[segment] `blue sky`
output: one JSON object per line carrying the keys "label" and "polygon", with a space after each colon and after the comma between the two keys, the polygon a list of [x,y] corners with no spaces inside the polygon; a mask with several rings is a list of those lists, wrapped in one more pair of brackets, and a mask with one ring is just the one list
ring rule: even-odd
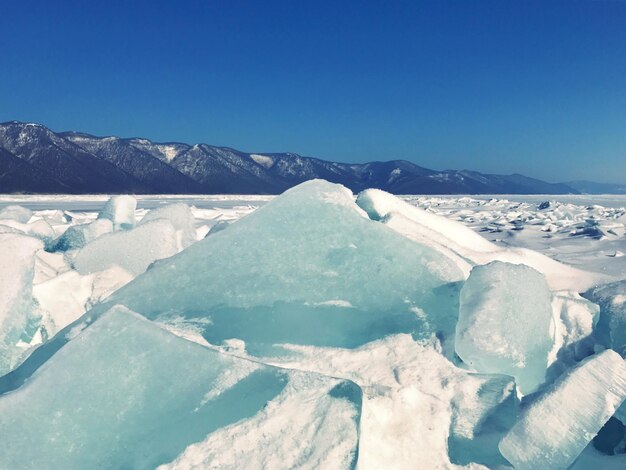
{"label": "blue sky", "polygon": [[1,3],[0,18],[0,120],[38,121],[55,130],[80,130],[100,135],[140,136],[163,141],[203,142],[251,151],[288,151],[340,161],[405,159],[434,169],[463,168],[495,173],[521,173],[552,181],[580,179],[626,183],[626,1],[366,1],[75,1],[19,1]]}

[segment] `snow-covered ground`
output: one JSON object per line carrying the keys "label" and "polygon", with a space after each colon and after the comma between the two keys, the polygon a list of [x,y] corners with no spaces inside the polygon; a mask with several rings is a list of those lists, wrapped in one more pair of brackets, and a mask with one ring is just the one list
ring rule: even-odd
{"label": "snow-covered ground", "polygon": [[355,196],[340,186],[314,180],[278,196],[96,196],[0,196],[0,410],[0,468],[428,468],[625,468],[626,460],[626,380],[626,338],[626,196],[394,196],[372,189]]}
{"label": "snow-covered ground", "polygon": [[431,197],[407,196],[403,198],[414,205],[463,223],[490,240],[502,246],[523,247],[533,249],[565,263],[593,271],[603,272],[621,278],[626,277],[626,239],[624,229],[626,222],[626,195],[612,195],[534,196]]}

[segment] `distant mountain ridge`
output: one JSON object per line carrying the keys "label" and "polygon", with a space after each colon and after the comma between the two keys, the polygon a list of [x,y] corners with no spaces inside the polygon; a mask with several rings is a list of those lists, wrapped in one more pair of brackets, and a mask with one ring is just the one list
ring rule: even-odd
{"label": "distant mountain ridge", "polygon": [[345,185],[354,191],[375,187],[397,194],[575,194],[580,191],[567,184],[549,183],[520,175],[493,175],[464,170],[435,171],[401,160],[355,164],[333,162],[291,153],[246,153],[231,148],[199,144],[192,145],[172,142],[158,143],[142,138],[99,137],[79,132],[54,132],[39,124],[12,121],[0,124],[0,193],[73,193],[205,194],[276,194],[309,179],[320,178]]}
{"label": "distant mountain ridge", "polygon": [[626,194],[626,184],[599,183],[588,181],[573,181],[565,183],[568,186],[584,194]]}

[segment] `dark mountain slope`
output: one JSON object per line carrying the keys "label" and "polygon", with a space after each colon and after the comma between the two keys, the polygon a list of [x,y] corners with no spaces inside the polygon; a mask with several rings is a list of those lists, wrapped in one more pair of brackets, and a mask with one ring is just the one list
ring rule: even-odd
{"label": "dark mountain slope", "polygon": [[207,193],[262,194],[274,194],[282,192],[291,185],[272,175],[247,154],[225,147],[216,147],[203,144],[197,144],[181,152],[171,161],[171,165],[179,171],[204,186]]}
{"label": "dark mountain slope", "polygon": [[114,137],[100,138],[73,132],[68,132],[58,134],[83,149],[112,164],[133,177],[147,187],[161,193],[205,193],[203,186],[193,181],[165,162],[148,149],[146,143],[143,139],[122,139]]}
{"label": "dark mountain slope", "polygon": [[0,147],[48,174],[53,175],[55,179],[76,192],[83,193],[123,192],[127,191],[138,192],[147,192],[149,188],[114,165],[97,157],[46,128],[40,125],[11,122],[0,125]]}
{"label": "dark mountain slope", "polygon": [[65,186],[50,176],[17,157],[4,149],[0,148],[0,193],[73,193],[72,188]]}

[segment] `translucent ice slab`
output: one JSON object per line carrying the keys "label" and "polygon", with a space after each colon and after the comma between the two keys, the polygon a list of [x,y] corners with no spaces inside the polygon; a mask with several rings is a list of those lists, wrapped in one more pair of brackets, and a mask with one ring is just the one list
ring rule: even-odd
{"label": "translucent ice slab", "polygon": [[[179,458],[192,460],[195,451],[185,449],[193,444],[209,449],[203,455],[213,452],[211,461],[236,462],[241,468],[274,458],[287,467],[296,465],[305,456],[315,455],[324,463],[323,457],[332,451],[331,466],[349,468],[357,457],[361,390],[351,382],[299,372],[292,372],[229,356],[177,337],[123,307],[114,307],[91,324],[88,319],[65,332],[68,343],[47,358],[43,366],[17,390],[0,396],[0,468],[18,469],[152,468]],[[304,420],[297,419],[301,409],[307,413]],[[302,439],[288,439],[300,434]]]}
{"label": "translucent ice slab", "polygon": [[497,262],[493,262],[473,269],[461,292],[459,319],[456,329],[455,349],[460,358],[479,372],[508,374],[515,377],[519,390],[526,394],[534,391],[544,381],[548,360],[548,355],[553,345],[552,295],[543,275],[528,266]]}

